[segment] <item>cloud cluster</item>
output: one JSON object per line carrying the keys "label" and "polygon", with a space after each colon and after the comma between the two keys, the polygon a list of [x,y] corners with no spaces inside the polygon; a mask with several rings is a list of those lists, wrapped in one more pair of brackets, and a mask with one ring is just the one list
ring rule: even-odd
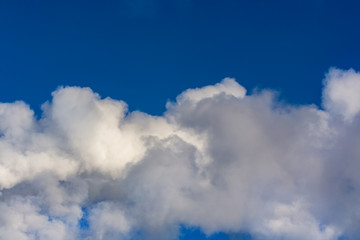
{"label": "cloud cluster", "polygon": [[37,120],[32,110],[24,102],[0,103],[0,235],[2,240],[93,239],[151,239],[164,240],[177,239],[180,226],[198,226],[207,234],[222,231],[230,234],[235,239],[237,233],[249,232],[254,239],[294,239],[331,240],[345,236],[351,239],[359,239],[360,209],[360,144],[360,73],[350,70],[331,69],[324,80],[323,110],[314,105],[294,106],[278,102],[274,92],[265,90],[247,95],[245,89],[232,79],[228,78],[213,86],[187,90],[178,96],[175,102],[169,102],[164,116],[153,116],[140,112],[128,112],[124,102],[107,98],[103,99],[89,88],[67,87],[56,89],[51,100],[43,105],[43,116]]}

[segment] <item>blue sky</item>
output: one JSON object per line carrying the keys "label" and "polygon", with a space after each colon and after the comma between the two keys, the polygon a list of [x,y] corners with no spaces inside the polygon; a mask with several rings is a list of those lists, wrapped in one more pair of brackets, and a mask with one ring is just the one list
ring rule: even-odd
{"label": "blue sky", "polygon": [[360,67],[358,58],[360,51],[358,44],[360,37],[358,29],[359,18],[357,1],[327,1],[323,0],[305,1],[238,1],[234,0],[216,1],[143,0],[135,1],[124,0],[116,1],[39,1],[1,1],[0,6],[0,77],[2,84],[0,95],[3,102],[23,99],[36,109],[49,98],[49,93],[61,85],[89,86],[101,95],[125,100],[133,110],[138,109],[149,113],[160,114],[165,110],[165,102],[185,89],[216,83],[225,77],[233,77],[248,89],[258,88],[271,88],[281,92],[281,97],[292,103],[320,103],[321,87],[325,72],[333,66],[345,69]]}
{"label": "blue sky", "polygon": [[[217,91],[242,99],[242,85],[251,94],[266,89],[271,89],[279,93],[279,101],[295,106],[306,106],[314,104],[332,114],[342,116],[345,122],[356,117],[358,109],[350,104],[348,108],[338,105],[332,91],[339,78],[349,79],[358,74],[350,69],[360,70],[360,5],[359,1],[311,0],[276,1],[208,0],[116,0],[94,1],[77,0],[51,1],[40,0],[26,1],[0,1],[0,103],[10,103],[20,100],[27,102],[39,119],[42,113],[41,105],[52,98],[51,93],[61,86],[89,87],[101,96],[126,101],[131,112],[137,110],[153,115],[163,116],[167,100],[173,102],[167,114],[175,118],[184,129],[194,128],[197,134],[210,123],[205,120],[198,124],[197,111],[184,110],[192,100],[191,91],[184,94],[175,102],[176,97],[183,91],[214,84]],[[229,240],[252,239],[251,230],[258,231],[248,218],[241,229],[237,229],[231,224],[219,223],[223,228],[199,220],[195,217],[187,219],[192,224],[178,225],[180,240]],[[46,117],[43,132],[54,123],[54,129],[68,120],[57,114],[57,106],[62,106],[69,91],[77,92],[86,99],[98,99],[85,90],[66,88],[54,93],[54,104],[45,107]],[[77,225],[88,234],[91,218],[103,210],[115,208],[111,203],[97,203],[103,198],[94,193],[90,200],[84,200],[86,206],[77,206],[81,209],[95,209],[93,213],[87,210]],[[215,158],[232,159],[237,147],[228,147],[225,143],[219,147],[214,145],[209,154]],[[332,231],[337,232],[337,222],[331,226],[327,211],[316,207],[319,228],[324,224]],[[45,178],[42,173],[32,178],[20,177],[14,186],[10,184],[4,198],[20,191],[16,184],[29,184],[21,182]],[[330,83],[323,94],[329,98],[322,103],[323,79],[332,67],[345,70],[327,75]],[[215,127],[209,128],[231,142],[239,137]],[[129,202],[146,205],[134,192],[130,192]],[[266,105],[268,95],[262,93],[252,98]],[[0,131],[0,137],[6,136],[8,127],[4,119]],[[151,227],[139,222],[135,227],[146,233]],[[139,166],[129,172],[142,175],[145,167]],[[162,159],[159,148],[146,153]],[[107,168],[101,168],[96,162],[83,166],[98,168],[107,173]],[[234,78],[241,86],[229,80],[215,86],[226,77]],[[232,100],[219,98],[232,110]],[[353,225],[340,231],[353,235]],[[144,118],[135,114],[132,119],[141,124]],[[297,211],[298,202],[294,201],[289,211]],[[228,91],[228,86],[236,86],[236,95]],[[88,156],[76,152],[77,145],[69,155]],[[336,147],[336,152],[340,153],[346,146]],[[223,183],[213,174],[217,186]],[[290,119],[303,118],[302,112]],[[185,152],[190,156],[192,152],[184,145]],[[121,195],[107,193],[111,199]],[[283,138],[276,133],[271,133],[273,138]],[[196,120],[185,120],[190,114]],[[289,124],[289,129],[302,124]],[[302,216],[313,221],[305,212]],[[255,110],[253,116],[263,115]],[[335,198],[327,207],[337,203]],[[73,125],[69,124],[64,131],[68,131]],[[344,128],[347,134],[353,128]],[[138,216],[134,210],[131,216]],[[97,235],[102,231],[94,229]],[[357,138],[352,135],[345,139]],[[208,94],[199,90],[198,94]],[[114,182],[110,187],[116,189]],[[27,147],[19,148],[24,152]],[[68,147],[59,147],[60,151]]]}

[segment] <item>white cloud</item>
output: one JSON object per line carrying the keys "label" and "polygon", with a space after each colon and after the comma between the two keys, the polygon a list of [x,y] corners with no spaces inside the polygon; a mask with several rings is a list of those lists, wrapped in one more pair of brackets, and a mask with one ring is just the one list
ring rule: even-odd
{"label": "white cloud", "polygon": [[101,202],[90,212],[90,216],[89,223],[95,239],[120,238],[128,233],[130,229],[130,224],[124,215],[124,213],[116,204],[109,202]]}
{"label": "white cloud", "polygon": [[[313,105],[305,106],[295,106],[279,104],[271,91],[264,91],[246,96],[246,90],[232,79],[225,79],[219,84],[184,91],[174,103],[168,103],[166,114],[158,117],[139,112],[128,113],[124,102],[107,98],[103,99],[89,88],[67,87],[57,89],[53,94],[53,99],[43,105],[44,115],[39,121],[34,118],[33,113],[25,103],[20,102],[0,104],[0,186],[2,193],[0,197],[0,239],[158,239],[176,239],[179,223],[188,226],[198,226],[208,234],[219,231],[234,233],[239,232],[250,232],[255,239],[337,239],[341,234],[355,239],[360,237],[360,233],[357,227],[360,220],[360,179],[358,172],[360,121],[356,114],[360,111],[359,74],[352,70],[344,71],[332,68],[326,78],[323,96],[324,111]],[[83,216],[82,208],[87,208],[89,229],[79,229],[78,222]]]}
{"label": "white cloud", "polygon": [[24,199],[13,199],[8,202],[0,202],[0,209],[1,212],[0,217],[0,233],[1,239],[17,239],[21,240],[36,239],[43,240],[52,239],[56,240],[67,239],[70,237],[67,231],[66,227],[62,221],[54,219],[53,220],[49,220],[48,216],[40,213],[39,212],[38,206],[32,204],[30,200]]}
{"label": "white cloud", "polygon": [[324,91],[324,105],[326,109],[332,112],[339,114],[344,117],[345,120],[350,120],[358,114],[360,110],[360,74],[351,69],[347,71],[343,71],[339,69],[331,69],[327,75],[325,80],[326,84]]}

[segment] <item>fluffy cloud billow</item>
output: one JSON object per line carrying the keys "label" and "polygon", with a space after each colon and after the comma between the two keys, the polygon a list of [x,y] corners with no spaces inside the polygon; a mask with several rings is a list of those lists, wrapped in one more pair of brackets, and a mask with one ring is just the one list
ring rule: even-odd
{"label": "fluffy cloud billow", "polygon": [[360,168],[360,73],[350,70],[331,69],[324,80],[323,101],[322,108],[314,105],[294,106],[278,102],[275,93],[269,90],[246,94],[246,90],[233,79],[227,78],[215,85],[186,90],[178,96],[175,102],[169,102],[164,116],[154,116],[141,112],[128,112],[126,103],[109,98],[102,98],[89,88],[63,87],[55,91],[51,100],[43,105],[43,113],[40,119],[34,118],[34,113],[25,102],[0,103],[0,240],[17,240],[144,239],[170,240],[178,238],[180,226],[199,227],[207,234],[218,232],[228,233],[235,239],[237,233],[250,233],[253,239],[328,240],[341,238],[360,239],[360,176],[358,172]]}

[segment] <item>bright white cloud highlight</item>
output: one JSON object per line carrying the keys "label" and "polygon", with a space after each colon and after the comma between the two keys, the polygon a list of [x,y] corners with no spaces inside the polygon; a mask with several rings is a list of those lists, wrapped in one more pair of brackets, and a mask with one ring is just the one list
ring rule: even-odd
{"label": "bright white cloud highlight", "polygon": [[338,69],[330,69],[325,80],[326,82],[326,86],[324,90],[324,105],[328,110],[341,115],[347,120],[350,120],[358,114],[360,110],[360,75],[352,69],[347,71],[343,71]]}
{"label": "bright white cloud highlight", "polygon": [[[89,88],[68,87],[56,89],[51,100],[43,105],[43,117],[39,120],[35,119],[32,111],[24,102],[0,103],[0,237],[5,240],[57,239],[61,240],[76,239],[176,239],[179,225],[198,226],[208,234],[220,231],[232,233],[249,232],[256,239],[293,239],[332,240],[344,235],[352,239],[359,239],[360,205],[359,149],[360,123],[360,74],[352,70],[331,69],[326,76],[323,97],[324,111],[313,105],[295,106],[279,104],[271,91],[264,91],[246,95],[246,90],[234,80],[228,78],[213,86],[187,90],[178,96],[175,102],[167,104],[167,110],[163,116],[158,117],[139,112],[128,113],[124,102],[107,98],[103,99]],[[80,229],[79,219],[89,225]]]}

